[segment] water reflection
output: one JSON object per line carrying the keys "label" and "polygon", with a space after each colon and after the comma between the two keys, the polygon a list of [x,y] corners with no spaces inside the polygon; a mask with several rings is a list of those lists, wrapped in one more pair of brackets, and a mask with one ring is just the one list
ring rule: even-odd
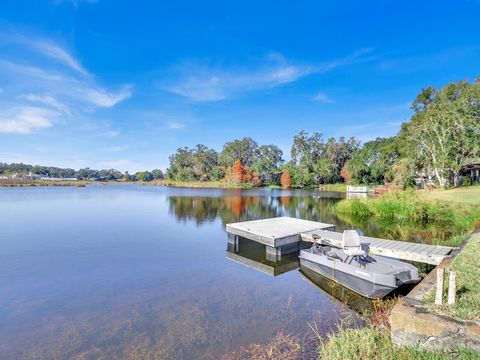
{"label": "water reflection", "polygon": [[310,331],[307,322],[316,323],[323,334],[343,321],[348,308],[309,283],[302,281],[300,271],[286,271],[299,265],[295,258],[284,257],[279,264],[269,262],[264,258],[265,252],[248,243],[234,252],[236,261],[248,261],[252,267],[261,267],[274,275],[283,274],[274,278],[225,258],[225,223],[284,215],[335,224],[338,231],[355,226],[369,236],[396,235],[395,225],[371,222],[357,223],[337,217],[331,209],[342,195],[331,193],[317,199],[318,192],[307,191],[188,189],[118,185],[80,188],[0,188],[0,359],[80,359],[95,358],[210,359],[251,344],[270,342],[279,331],[300,334]]}
{"label": "water reflection", "polygon": [[265,245],[259,243],[245,238],[240,237],[235,245],[227,241],[227,245],[226,258],[242,264],[246,266],[267,274],[273,276],[277,276],[287,272],[299,268],[299,262],[298,253],[283,255],[280,260],[276,261],[267,260]]}
{"label": "water reflection", "polygon": [[347,227],[347,222],[341,220],[333,214],[332,207],[342,197],[339,193],[323,192],[322,197],[314,196],[315,192],[259,190],[253,196],[251,191],[244,193],[240,190],[233,190],[225,193],[220,197],[198,196],[168,196],[169,206],[169,212],[182,222],[193,220],[199,225],[220,219],[224,225],[228,223],[281,216],[288,216],[329,223],[340,222],[343,227]]}

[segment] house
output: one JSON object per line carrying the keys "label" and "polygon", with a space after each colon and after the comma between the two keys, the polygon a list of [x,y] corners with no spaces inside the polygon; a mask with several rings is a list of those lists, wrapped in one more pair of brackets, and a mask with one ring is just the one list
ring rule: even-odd
{"label": "house", "polygon": [[460,170],[460,174],[464,181],[466,177],[471,179],[472,183],[480,183],[480,158],[476,159],[473,159],[467,162],[462,166]]}

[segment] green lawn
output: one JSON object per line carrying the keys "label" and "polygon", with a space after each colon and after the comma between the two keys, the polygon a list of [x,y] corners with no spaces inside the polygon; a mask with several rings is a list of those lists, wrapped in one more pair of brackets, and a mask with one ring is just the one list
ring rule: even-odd
{"label": "green lawn", "polygon": [[[438,307],[433,304],[434,300],[434,295],[435,289],[430,290],[427,299],[431,304],[432,311],[448,314],[458,319],[467,320],[473,320],[480,321],[480,270],[478,257],[480,253],[480,234],[476,234],[470,240],[463,250],[454,260],[448,270],[452,270],[457,272],[457,297],[455,305],[445,305]],[[445,294],[448,290],[448,278],[446,275],[446,285]]]}
{"label": "green lawn", "polygon": [[480,185],[474,185],[476,186],[462,187],[446,190],[442,190],[438,189],[429,191],[418,191],[422,196],[428,199],[435,200],[439,200],[456,202],[466,204],[476,204],[480,205]]}

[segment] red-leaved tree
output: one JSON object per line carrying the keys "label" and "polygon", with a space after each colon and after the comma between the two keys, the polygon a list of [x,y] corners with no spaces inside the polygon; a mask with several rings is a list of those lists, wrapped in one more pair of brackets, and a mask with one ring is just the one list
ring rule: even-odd
{"label": "red-leaved tree", "polygon": [[341,170],[340,175],[343,178],[345,183],[348,184],[350,183],[351,179],[351,175],[349,171],[348,170],[348,166],[349,160],[346,160],[346,161]]}
{"label": "red-leaved tree", "polygon": [[286,189],[291,188],[292,184],[292,180],[288,171],[284,171],[281,176],[280,179],[280,183],[282,188]]}
{"label": "red-leaved tree", "polygon": [[243,182],[244,172],[244,168],[240,160],[236,160],[232,168],[232,181],[237,184],[239,184]]}

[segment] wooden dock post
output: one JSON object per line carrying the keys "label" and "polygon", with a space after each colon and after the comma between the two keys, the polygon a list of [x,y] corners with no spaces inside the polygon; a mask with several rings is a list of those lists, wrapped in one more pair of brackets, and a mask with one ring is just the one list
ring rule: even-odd
{"label": "wooden dock post", "polygon": [[455,303],[456,291],[456,273],[455,271],[451,271],[449,275],[449,279],[448,298],[448,305],[452,305]]}
{"label": "wooden dock post", "polygon": [[442,305],[443,301],[443,293],[444,273],[444,269],[442,268],[438,268],[437,271],[436,290],[435,304],[438,305]]}

